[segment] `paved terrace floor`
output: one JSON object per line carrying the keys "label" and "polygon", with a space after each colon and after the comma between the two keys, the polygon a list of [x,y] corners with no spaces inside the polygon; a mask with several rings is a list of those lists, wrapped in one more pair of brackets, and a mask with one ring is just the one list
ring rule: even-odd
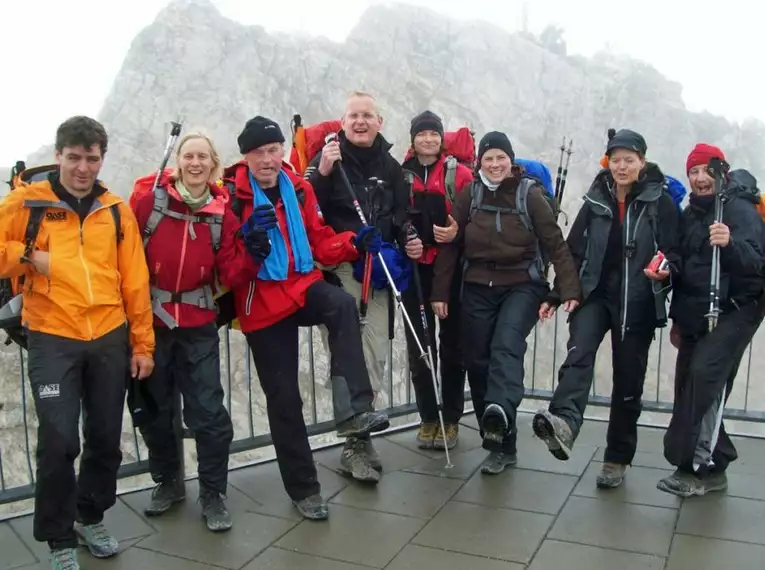
{"label": "paved terrace floor", "polygon": [[[386,469],[378,487],[366,487],[337,475],[339,448],[321,450],[315,455],[325,496],[331,500],[329,522],[303,521],[292,508],[282,487],[274,462],[230,472],[229,505],[236,526],[227,534],[213,535],[206,530],[198,511],[196,481],[187,482],[187,503],[159,518],[147,519],[141,514],[150,491],[122,495],[105,520],[121,541],[123,552],[112,560],[98,561],[83,550],[79,558],[84,569],[148,569],[345,570],[374,568],[392,570],[673,570],[762,569],[765,565],[765,486],[765,441],[738,439],[740,459],[731,469],[728,493],[682,501],[655,489],[656,480],[670,472],[660,453],[662,430],[641,428],[638,454],[622,489],[598,491],[593,480],[600,467],[606,425],[593,421],[586,423],[570,462],[557,462],[531,433],[529,415],[520,419],[519,464],[498,477],[483,476],[477,469],[484,456],[473,416],[465,418],[460,443],[453,456],[454,468],[444,475],[442,454],[417,450],[410,430],[375,440]],[[32,539],[32,518],[26,517],[0,524],[0,568],[48,568],[46,547]]]}

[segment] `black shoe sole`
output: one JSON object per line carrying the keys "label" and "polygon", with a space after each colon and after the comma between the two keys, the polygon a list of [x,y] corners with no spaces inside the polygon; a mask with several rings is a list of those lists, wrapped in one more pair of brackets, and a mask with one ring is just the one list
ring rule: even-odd
{"label": "black shoe sole", "polygon": [[361,429],[355,430],[351,429],[339,430],[336,433],[337,437],[339,438],[360,437],[387,430],[390,426],[390,419],[386,416],[380,416],[368,425]]}
{"label": "black shoe sole", "polygon": [[532,422],[532,427],[536,436],[546,444],[551,454],[557,459],[562,461],[566,461],[570,459],[571,451],[558,437],[555,433],[554,427],[550,421],[542,414],[536,414]]}
{"label": "black shoe sole", "polygon": [[484,434],[483,437],[484,443],[482,447],[490,451],[501,451],[503,442],[508,434],[508,426],[500,412],[489,409],[484,414],[481,419],[481,426]]}

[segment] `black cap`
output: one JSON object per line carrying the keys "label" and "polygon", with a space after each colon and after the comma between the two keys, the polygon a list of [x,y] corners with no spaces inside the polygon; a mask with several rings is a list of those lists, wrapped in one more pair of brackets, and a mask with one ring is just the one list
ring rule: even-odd
{"label": "black cap", "polygon": [[245,154],[261,146],[272,143],[285,143],[285,138],[278,124],[271,120],[261,116],[257,116],[247,121],[237,140],[241,154]]}
{"label": "black cap", "polygon": [[480,141],[478,147],[478,162],[480,162],[484,153],[491,149],[499,149],[505,152],[510,158],[513,163],[515,160],[515,154],[510,141],[506,134],[496,131],[491,131],[493,132],[486,133]]}
{"label": "black cap", "polygon": [[444,135],[444,128],[441,118],[433,112],[427,110],[412,119],[410,129],[410,135],[412,139],[419,133],[426,130],[431,130],[437,132],[443,139]]}
{"label": "black cap", "polygon": [[608,133],[609,139],[606,151],[606,155],[610,155],[613,150],[621,148],[637,152],[644,156],[647,152],[647,145],[643,136],[636,132],[628,129],[624,129],[614,132],[614,129],[609,129]]}

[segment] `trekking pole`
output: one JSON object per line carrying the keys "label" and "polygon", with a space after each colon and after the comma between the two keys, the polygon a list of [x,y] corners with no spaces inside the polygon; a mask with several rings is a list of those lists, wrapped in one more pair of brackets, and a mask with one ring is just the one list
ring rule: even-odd
{"label": "trekking pole", "polygon": [[[371,287],[372,265],[373,262],[371,254],[367,253],[365,257],[362,284],[361,299],[360,297],[359,310],[360,320],[361,326],[365,326],[367,322],[368,302]],[[373,176],[370,181],[375,183],[378,187],[382,186],[383,182]]]}
{"label": "trekking pole", "polygon": [[573,139],[569,139],[568,149],[564,148],[566,139],[564,136],[564,143],[561,147],[561,164],[563,161],[563,151],[565,150],[567,157],[562,172],[559,171],[560,176],[556,183],[555,201],[556,203],[556,222],[558,217],[562,212],[564,215],[566,226],[568,223],[568,219],[565,213],[561,209],[567,178],[568,170],[570,163],[572,153]]}
{"label": "trekking pole", "polygon": [[[397,288],[380,251],[377,255],[390,287],[397,304],[397,308],[400,310],[405,322],[414,338],[420,353],[419,358],[425,360],[428,366],[431,364],[427,361],[427,356],[417,335],[410,318],[403,304],[401,293]],[[359,218],[363,225],[368,225],[366,218],[361,208],[356,194],[352,186],[342,165],[338,162],[336,166],[344,185],[352,198],[353,204]],[[325,139],[326,143],[332,142],[336,137],[336,133],[330,133]]]}
{"label": "trekking pole", "polygon": [[[411,260],[414,283],[418,300],[421,319],[423,330],[423,339],[426,346],[428,363],[437,405],[440,426],[444,440],[444,448],[446,456],[446,468],[449,469],[453,467],[450,458],[449,450],[446,441],[445,423],[443,415],[443,404],[433,358],[430,332],[427,320],[424,297],[419,271],[419,263],[415,260]],[[407,233],[407,237],[416,236],[416,232],[410,223]]]}
{"label": "trekking pole", "polygon": [[[711,332],[716,328],[720,312],[720,301],[719,297],[720,283],[720,246],[714,245],[712,253],[712,260],[710,277],[709,309],[706,316],[708,320],[708,331]],[[718,158],[714,158],[709,161],[708,170],[715,180],[715,194],[714,223],[722,223],[724,194],[723,181],[727,165],[726,163]]]}
{"label": "trekking pole", "polygon": [[562,177],[562,173],[564,156],[566,139],[564,135],[560,149],[560,155],[559,164],[557,170],[554,195],[557,198],[560,192],[560,186]]}
{"label": "trekking pole", "polygon": [[157,172],[152,189],[155,190],[158,186],[163,172],[166,167],[173,149],[181,132],[182,126],[182,122],[171,122],[172,128],[167,141],[162,162]]}

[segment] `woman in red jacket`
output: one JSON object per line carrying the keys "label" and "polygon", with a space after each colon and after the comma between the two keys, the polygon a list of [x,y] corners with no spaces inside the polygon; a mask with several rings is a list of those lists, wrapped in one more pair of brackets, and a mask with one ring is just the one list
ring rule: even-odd
{"label": "woman in red jacket", "polygon": [[221,163],[211,141],[206,135],[191,133],[182,138],[177,150],[177,169],[171,176],[163,175],[156,190],[142,193],[136,189],[131,202],[144,238],[144,247],[150,275],[156,345],[154,373],[146,382],[159,407],[156,417],[139,427],[149,451],[150,470],[157,485],[145,513],[149,516],[159,515],[185,498],[184,481],[178,479],[182,450],[177,446],[173,428],[173,393],[176,382],[184,399],[183,411],[186,425],[193,431],[197,446],[200,495],[203,515],[210,531],[230,530],[232,522],[223,500],[227,485],[229,447],[233,437],[232,421],[224,405],[220,374],[219,341],[213,297],[221,260],[236,257],[234,238],[239,225],[234,216],[225,210],[226,196],[212,181],[218,178]]}
{"label": "woman in red jacket", "polygon": [[[278,463],[285,488],[299,512],[306,518],[315,520],[328,518],[328,506],[322,497],[303,416],[298,373],[298,327],[323,324],[328,328],[334,413],[338,437],[358,437],[386,429],[390,425],[387,416],[373,410],[373,393],[363,354],[359,317],[354,298],[343,290],[324,281],[322,272],[314,266],[314,260],[326,266],[355,261],[365,251],[376,255],[383,243],[378,229],[365,226],[357,235],[352,232],[336,233],[324,223],[312,186],[283,163],[285,139],[279,126],[271,120],[259,116],[249,120],[237,140],[244,160],[226,170],[226,181],[234,184],[235,192],[229,210],[238,209],[242,224],[242,241],[250,259],[241,259],[232,248],[225,251],[232,259],[221,264],[221,283],[233,291],[236,316],[252,350],[257,373],[267,401],[267,412]],[[367,480],[379,481],[379,474],[370,467]],[[344,452],[340,461],[345,467],[353,458]]]}
{"label": "woman in red jacket", "polygon": [[[423,360],[418,358],[419,350],[407,328],[407,344],[409,351],[409,366],[421,423],[417,436],[418,447],[429,449],[454,448],[458,440],[458,426],[463,412],[464,398],[465,370],[462,363],[459,333],[459,297],[461,273],[455,272],[449,315],[440,321],[439,345],[437,350],[435,335],[435,318],[429,301],[432,288],[434,262],[442,244],[449,244],[457,237],[458,225],[451,216],[452,204],[457,194],[470,187],[474,177],[469,168],[455,161],[447,165],[447,157],[444,152],[444,129],[441,118],[428,110],[412,118],[410,130],[412,145],[409,155],[402,165],[410,186],[411,202],[410,218],[425,247],[416,267],[419,272],[434,361],[440,354],[441,388],[445,434],[440,429],[436,396],[430,372]],[[411,284],[402,294],[406,310],[412,316],[420,313],[420,300],[415,286]],[[418,332],[420,339],[424,339],[421,319],[412,318],[412,322]]]}

